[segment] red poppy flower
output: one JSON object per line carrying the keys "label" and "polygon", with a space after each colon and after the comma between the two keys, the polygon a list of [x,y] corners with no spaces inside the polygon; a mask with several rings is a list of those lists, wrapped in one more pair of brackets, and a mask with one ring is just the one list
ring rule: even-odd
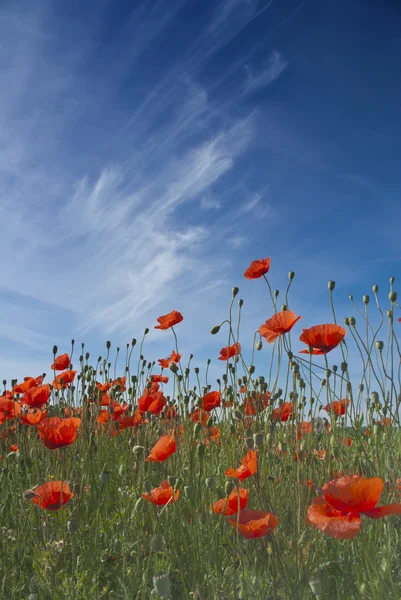
{"label": "red poppy flower", "polygon": [[145,462],[163,462],[171,455],[176,452],[176,442],[175,438],[174,433],[170,436],[166,434],[161,437],[151,450],[149,456],[145,460]]}
{"label": "red poppy flower", "polygon": [[[341,326],[334,324],[325,324],[314,326],[308,329],[304,329],[299,339],[309,346],[313,347],[312,354],[326,354],[339,345],[346,335],[346,330]],[[309,350],[304,350],[300,353],[309,353]]]}
{"label": "red poppy flower", "polygon": [[220,431],[218,427],[210,427],[208,430],[209,439],[213,441],[217,441],[220,437]]}
{"label": "red poppy flower", "polygon": [[14,387],[14,394],[22,394],[29,390],[31,388],[37,385],[36,382],[36,378],[30,377],[24,377],[24,382],[19,384]]}
{"label": "red poppy flower", "polygon": [[384,486],[384,480],[378,477],[368,478],[354,475],[342,477],[325,484],[322,489],[322,496],[318,496],[308,508],[306,523],[319,529],[331,537],[344,540],[354,538],[360,530],[362,522],[360,516],[362,514],[375,519],[390,515],[401,515],[401,504],[393,504],[376,507]]}
{"label": "red poppy flower", "polygon": [[19,449],[18,444],[12,444],[9,449],[10,454],[11,453],[15,453],[19,451]]}
{"label": "red poppy flower", "polygon": [[275,409],[274,408],[273,415],[273,419],[276,421],[280,420],[282,422],[286,422],[292,414],[293,412],[293,404],[290,402],[284,402],[284,403]]}
{"label": "red poppy flower", "polygon": [[273,531],[277,526],[279,521],[275,515],[262,511],[256,511],[248,509],[244,509],[239,512],[239,520],[237,515],[235,518],[229,518],[228,521],[234,528],[238,528],[238,531],[241,536],[247,539],[259,538],[267,535]]}
{"label": "red poppy flower", "polygon": [[327,412],[334,412],[337,416],[341,416],[345,414],[348,406],[351,402],[352,401],[348,399],[344,399],[340,401],[334,401],[325,406],[324,409]]}
{"label": "red poppy flower", "polygon": [[56,357],[53,363],[50,368],[53,370],[58,370],[62,371],[68,369],[68,368],[70,364],[70,357],[68,353],[65,353],[61,355],[57,357]]}
{"label": "red poppy flower", "polygon": [[156,329],[166,330],[183,321],[183,317],[181,313],[174,310],[166,315],[161,316],[156,319],[160,324],[154,327]]}
{"label": "red poppy flower", "polygon": [[134,414],[127,416],[119,417],[116,421],[118,424],[120,430],[126,429],[126,428],[138,426],[147,422],[148,421],[144,420],[140,412],[136,411]]}
{"label": "red poppy flower", "polygon": [[46,410],[42,410],[38,408],[31,408],[26,412],[20,414],[20,422],[24,425],[36,425],[40,423],[45,417],[46,419],[47,414]]}
{"label": "red poppy flower", "polygon": [[154,374],[156,375],[151,375],[151,381],[154,383],[168,383],[169,379],[169,377],[168,376],[158,375]]}
{"label": "red poppy flower", "polygon": [[233,357],[241,353],[241,347],[239,341],[238,343],[234,343],[233,345],[223,348],[220,351],[220,355],[219,360],[223,360],[226,361]]}
{"label": "red poppy flower", "polygon": [[299,422],[297,428],[297,439],[300,440],[304,434],[311,433],[313,430],[313,422]]}
{"label": "red poppy flower", "polygon": [[158,488],[151,490],[150,494],[148,493],[142,494],[142,498],[155,505],[164,506],[168,504],[172,504],[178,500],[180,493],[179,488],[173,495],[173,488],[170,484],[168,480],[164,480]]}
{"label": "red poppy flower", "polygon": [[96,385],[99,390],[99,391],[103,392],[107,392],[111,387],[111,383],[110,382],[106,382],[102,384],[103,383],[97,382],[96,381]]}
{"label": "red poppy flower", "polygon": [[138,399],[138,408],[141,413],[144,413],[148,411],[156,415],[160,414],[167,403],[167,399],[165,397],[162,392],[151,393],[147,392]]}
{"label": "red poppy flower", "polygon": [[268,407],[271,395],[270,392],[263,394],[257,394],[256,398],[250,397],[244,399],[244,411],[247,416],[255,415],[263,410]]}
{"label": "red poppy flower", "polygon": [[324,460],[326,456],[326,450],[324,449],[314,449],[313,453],[315,457],[316,458],[320,460]]}
{"label": "red poppy flower", "polygon": [[205,427],[206,427],[209,417],[208,413],[204,410],[197,408],[191,413],[190,417],[192,422],[196,423],[201,422],[201,424]]}
{"label": "red poppy flower", "polygon": [[43,443],[47,448],[52,450],[72,444],[75,440],[77,436],[77,431],[82,419],[74,417],[63,419],[59,417],[50,417],[41,421],[37,427],[41,439]]}
{"label": "red poppy flower", "polygon": [[12,397],[2,396],[0,398],[0,424],[4,423],[7,419],[11,420],[18,416],[21,411],[21,407],[19,403],[12,400]]}
{"label": "red poppy flower", "polygon": [[57,375],[52,384],[54,388],[59,390],[63,388],[67,387],[68,384],[73,382],[75,378],[77,371],[71,370],[66,370],[68,371],[64,371],[58,375]]}
{"label": "red poppy flower", "polygon": [[238,494],[238,490],[234,489],[228,497],[224,498],[217,501],[210,507],[215,513],[219,514],[223,514],[225,516],[230,516],[234,514],[237,514],[239,509],[242,510],[246,508],[248,501],[249,489],[245,489],[241,487],[239,490],[239,496]]}
{"label": "red poppy flower", "polygon": [[173,350],[170,356],[170,357],[165,358],[161,359],[158,360],[159,364],[162,368],[168,368],[170,363],[173,362],[177,364],[179,363],[182,356],[182,355],[178,353]]}
{"label": "red poppy flower", "polygon": [[126,391],[126,376],[122,376],[115,379],[111,382],[112,387],[117,388],[118,388],[119,391]]}
{"label": "red poppy flower", "polygon": [[221,402],[221,395],[219,391],[212,391],[203,396],[203,397],[201,401],[202,407],[204,411],[209,412],[215,408],[219,407]]}
{"label": "red poppy flower", "polygon": [[257,472],[257,454],[255,450],[249,450],[243,459],[240,467],[236,469],[230,468],[225,471],[225,476],[235,478],[241,481],[253,475]]}
{"label": "red poppy flower", "polygon": [[50,397],[51,391],[50,387],[47,383],[46,385],[40,386],[31,387],[28,391],[26,391],[20,400],[21,404],[26,405],[32,408],[40,407],[47,403]]}
{"label": "red poppy flower", "polygon": [[289,310],[285,310],[275,314],[262,325],[258,330],[261,336],[269,343],[273,342],[280,336],[289,332],[298,321],[302,318],[301,316],[297,317],[293,311]]}
{"label": "red poppy flower", "polygon": [[58,481],[51,481],[28,491],[30,501],[42,508],[53,511],[58,510],[70,500],[74,495],[66,482]]}
{"label": "red poppy flower", "polygon": [[268,272],[270,268],[271,258],[265,258],[267,259],[254,260],[245,272],[244,277],[251,280],[260,278]]}

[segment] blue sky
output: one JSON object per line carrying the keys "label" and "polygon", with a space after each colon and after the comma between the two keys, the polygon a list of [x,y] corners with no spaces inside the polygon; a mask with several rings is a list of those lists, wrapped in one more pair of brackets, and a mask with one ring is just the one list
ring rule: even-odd
{"label": "blue sky", "polygon": [[[242,340],[245,353],[249,352],[254,331],[272,314],[263,281],[247,282],[242,274],[253,259],[272,256],[272,288],[285,289],[288,270],[296,271],[291,307],[304,317],[297,329],[332,320],[327,295],[327,280],[337,280],[336,301],[340,318],[353,313],[347,294],[360,298],[376,282],[387,298],[389,276],[400,276],[401,52],[401,8],[398,2],[257,0],[195,0],[54,2],[3,0],[0,7],[0,202],[2,267],[0,281],[0,377],[9,379],[48,371],[53,344],[68,352],[71,338],[84,343],[94,358],[103,353],[106,338],[121,347],[150,327],[146,357],[156,359],[169,354],[173,346],[172,333],[153,331],[158,316],[176,308],[185,318],[177,330],[184,355],[192,351],[200,365],[226,344],[226,334],[210,337],[210,327],[224,318],[234,284],[245,301]],[[212,374],[219,374],[217,360]]]}

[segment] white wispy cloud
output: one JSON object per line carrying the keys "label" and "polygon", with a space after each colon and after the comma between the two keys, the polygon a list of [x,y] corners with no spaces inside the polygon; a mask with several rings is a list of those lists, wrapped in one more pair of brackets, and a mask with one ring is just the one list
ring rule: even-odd
{"label": "white wispy cloud", "polygon": [[243,93],[246,94],[252,93],[269,85],[277,79],[285,69],[287,67],[288,63],[280,51],[273,50],[266,62],[259,69],[249,64],[245,66],[247,74],[247,79],[244,85]]}

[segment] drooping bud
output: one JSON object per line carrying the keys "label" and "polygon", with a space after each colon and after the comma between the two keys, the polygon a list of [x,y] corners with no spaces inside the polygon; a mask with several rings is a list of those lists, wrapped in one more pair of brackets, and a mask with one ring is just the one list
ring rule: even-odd
{"label": "drooping bud", "polygon": [[235,286],[235,287],[232,288],[232,296],[235,297],[236,297],[239,292],[239,288]]}
{"label": "drooping bud", "polygon": [[211,331],[209,332],[213,335],[217,334],[219,332],[220,328],[220,327],[221,326],[217,325],[213,327],[212,327]]}
{"label": "drooping bud", "polygon": [[261,340],[259,340],[256,345],[256,350],[259,351],[262,349],[263,345]]}

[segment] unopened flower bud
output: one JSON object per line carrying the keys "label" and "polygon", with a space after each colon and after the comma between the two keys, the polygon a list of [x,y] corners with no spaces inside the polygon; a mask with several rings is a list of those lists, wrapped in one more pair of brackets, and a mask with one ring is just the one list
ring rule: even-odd
{"label": "unopened flower bud", "polygon": [[383,341],[377,341],[376,343],[376,347],[380,352],[383,349],[384,345]]}
{"label": "unopened flower bud", "polygon": [[247,439],[246,437],[246,445],[248,449],[253,449],[254,445],[254,441],[252,437],[248,437]]}
{"label": "unopened flower bud", "polygon": [[153,552],[163,552],[166,548],[166,543],[164,537],[160,534],[155,534],[152,538],[150,543],[150,547]]}
{"label": "unopened flower bud", "polygon": [[348,368],[348,366],[347,362],[342,362],[341,365],[341,370],[342,372],[346,372]]}
{"label": "unopened flower bud", "polygon": [[242,299],[241,298],[238,302],[239,307],[242,308],[243,304],[244,304],[244,300]]}
{"label": "unopened flower bud", "polygon": [[111,343],[112,342],[108,341],[106,343],[106,348],[109,349],[111,348]]}
{"label": "unopened flower bud", "polygon": [[289,281],[292,281],[293,280],[295,276],[295,272],[291,271],[290,271],[288,275]]}
{"label": "unopened flower bud", "polygon": [[263,444],[264,438],[264,434],[260,432],[259,433],[255,433],[253,436],[253,440],[254,444],[257,448],[260,448]]}
{"label": "unopened flower bud", "polygon": [[392,285],[394,283],[395,279],[394,277],[390,277],[390,284]]}
{"label": "unopened flower bud", "polygon": [[176,485],[177,481],[177,477],[172,475],[168,477],[169,484],[173,487]]}
{"label": "unopened flower bud", "polygon": [[239,288],[235,286],[235,287],[232,288],[232,296],[234,297],[238,294],[239,290]]}
{"label": "unopened flower bud", "polygon": [[350,326],[350,319],[347,317],[345,317],[344,320],[344,324],[348,326],[349,324]]}
{"label": "unopened flower bud", "polygon": [[220,328],[220,327],[221,326],[217,325],[213,327],[212,327],[211,331],[209,332],[213,335],[217,334],[219,332]]}
{"label": "unopened flower bud", "polygon": [[370,300],[369,295],[364,295],[363,297],[363,301],[366,306],[368,304]]}
{"label": "unopened flower bud", "polygon": [[206,478],[205,482],[208,489],[213,490],[215,487],[216,483],[216,479],[213,477],[208,477],[210,478]]}
{"label": "unopened flower bud", "polygon": [[156,591],[160,598],[169,598],[171,589],[171,584],[168,573],[165,571],[159,571],[153,578],[153,585]]}
{"label": "unopened flower bud", "polygon": [[229,496],[233,490],[235,486],[231,480],[227,481],[226,480],[225,487],[225,492],[226,496]]}
{"label": "unopened flower bud", "polygon": [[372,290],[376,295],[379,289],[378,285],[373,285]]}
{"label": "unopened flower bud", "polygon": [[286,306],[285,304],[281,306],[281,311],[284,312],[282,311],[287,311],[288,309],[287,304]]}
{"label": "unopened flower bud", "polygon": [[249,374],[251,374],[252,375],[255,371],[255,366],[253,365],[249,365],[248,370]]}
{"label": "unopened flower bud", "polygon": [[396,302],[397,298],[397,293],[394,291],[393,291],[389,293],[389,299],[392,303]]}
{"label": "unopened flower bud", "polygon": [[353,327],[355,327],[356,321],[357,320],[353,317],[350,317],[349,320],[350,325]]}
{"label": "unopened flower bud", "polygon": [[329,291],[333,291],[335,288],[335,281],[331,281],[331,279],[328,283],[328,287]]}
{"label": "unopened flower bud", "polygon": [[99,476],[100,482],[104,485],[106,485],[108,482],[110,478],[110,472],[106,471],[102,471]]}
{"label": "unopened flower bud", "polygon": [[177,364],[173,361],[169,363],[169,367],[170,371],[171,371],[176,374],[178,371],[179,370]]}
{"label": "unopened flower bud", "polygon": [[256,345],[256,350],[259,351],[262,349],[263,345],[261,340],[259,340]]}

